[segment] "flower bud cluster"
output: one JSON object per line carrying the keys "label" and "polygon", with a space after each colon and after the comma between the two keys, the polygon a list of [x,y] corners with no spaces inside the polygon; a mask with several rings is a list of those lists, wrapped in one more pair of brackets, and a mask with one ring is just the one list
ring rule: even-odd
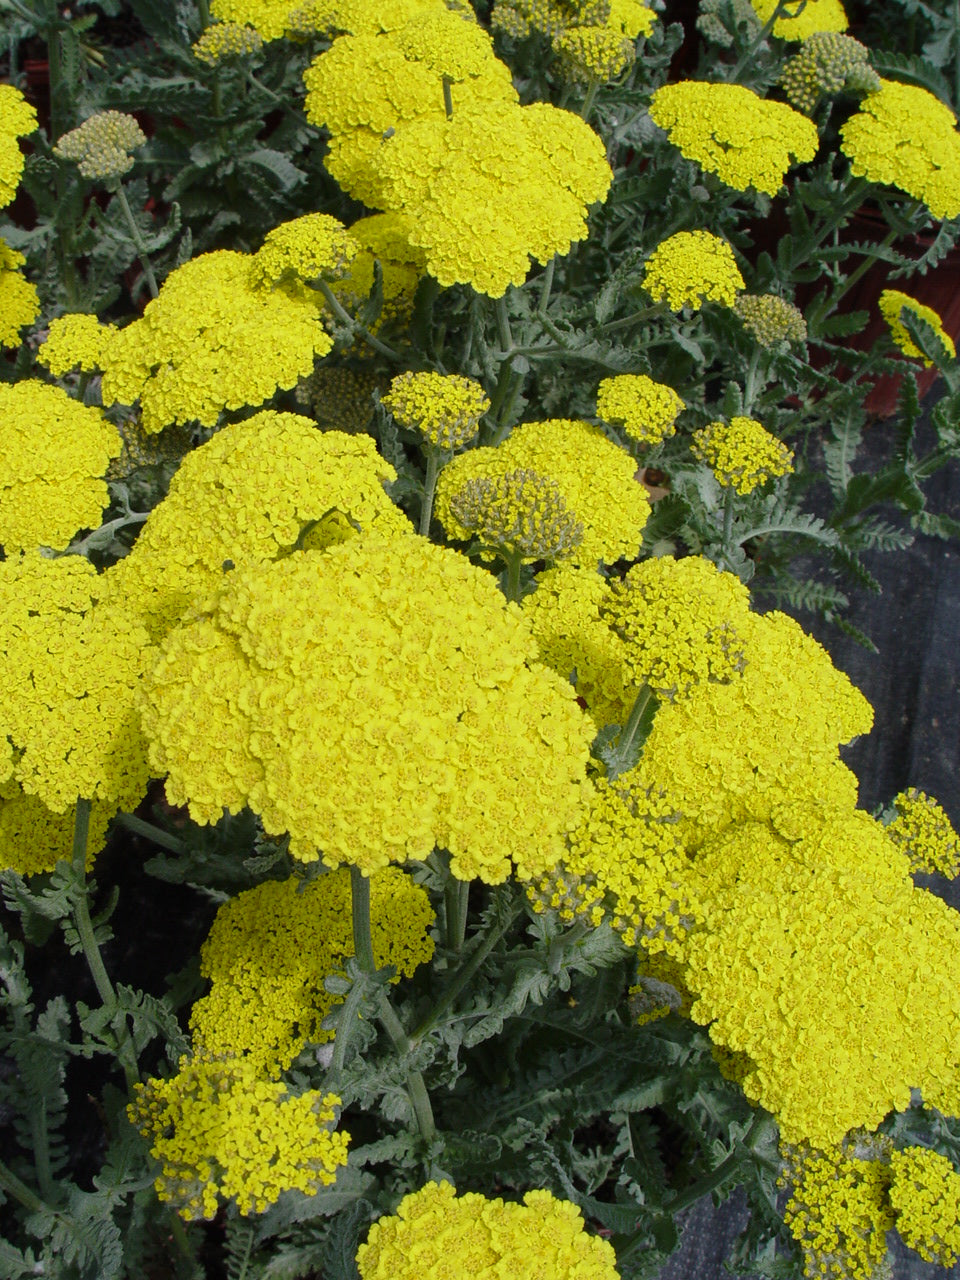
{"label": "flower bud cluster", "polygon": [[79,126],[61,137],[54,150],[59,157],[77,162],[82,177],[111,183],[116,181],[133,167],[134,159],[130,153],[146,142],[146,136],[135,119],[130,114],[109,110],[91,116]]}
{"label": "flower bud cluster", "polygon": [[192,50],[196,59],[213,67],[229,59],[247,57],[261,50],[263,43],[262,37],[256,29],[249,25],[233,22],[220,22],[208,27],[193,45]]}
{"label": "flower bud cluster", "polygon": [[803,315],[795,305],[775,294],[755,295],[743,293],[737,298],[733,310],[747,330],[760,346],[771,349],[783,343],[804,343],[807,338],[807,327]]}
{"label": "flower bud cluster", "polygon": [[383,397],[383,403],[402,427],[418,432],[432,447],[448,450],[460,449],[478,433],[480,419],[490,409],[490,401],[480,384],[469,378],[459,375],[446,375],[426,371],[402,373],[392,380],[389,393]]}
{"label": "flower bud cluster", "polygon": [[468,480],[449,500],[449,512],[467,532],[480,540],[485,546],[510,556],[519,554],[524,560],[556,560],[573,552],[582,544],[584,532],[583,524],[567,506],[555,481],[527,469],[518,469],[498,476],[481,476]]}
{"label": "flower bud cluster", "polygon": [[785,63],[780,82],[788,99],[795,108],[807,115],[812,115],[822,97],[835,95],[845,91],[861,94],[879,91],[880,78],[870,65],[868,49],[854,38],[837,32],[824,31],[813,34],[805,40],[799,52]]}

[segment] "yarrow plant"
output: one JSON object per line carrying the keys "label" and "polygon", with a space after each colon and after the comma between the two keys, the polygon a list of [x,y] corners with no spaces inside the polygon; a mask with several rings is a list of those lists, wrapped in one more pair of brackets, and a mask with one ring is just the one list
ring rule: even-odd
{"label": "yarrow plant", "polygon": [[[960,1259],[960,916],[932,889],[960,872],[954,795],[933,796],[923,775],[868,813],[846,748],[872,730],[873,710],[828,652],[878,554],[905,548],[914,532],[954,539],[958,523],[932,505],[930,477],[960,456],[960,384],[952,312],[931,291],[960,234],[956,5],[782,0],[658,0],[180,0],[71,6],[8,0],[0,95],[0,1270],[11,1277],[387,1280],[642,1280],[662,1273],[690,1206],[741,1187],[751,1213],[730,1266],[787,1280],[883,1280],[891,1240],[944,1267]],[[891,383],[893,424],[863,429]]]}

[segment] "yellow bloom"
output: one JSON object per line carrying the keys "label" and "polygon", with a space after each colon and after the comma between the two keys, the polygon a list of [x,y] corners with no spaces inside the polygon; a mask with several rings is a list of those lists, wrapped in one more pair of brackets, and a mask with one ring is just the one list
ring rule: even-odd
{"label": "yellow bloom", "polygon": [[126,1110],[130,1121],[151,1140],[151,1153],[163,1166],[154,1186],[161,1201],[171,1204],[185,1220],[213,1219],[222,1200],[233,1201],[243,1216],[264,1212],[288,1188],[310,1195],[335,1182],[337,1168],[346,1164],[349,1134],[335,1132],[340,1098],[313,1090],[294,1096],[286,1085],[263,1079],[250,1059],[219,1059],[202,1056],[181,1059],[176,1074],[166,1079],[151,1079],[135,1086],[135,1097]]}
{"label": "yellow bloom", "polygon": [[882,292],[879,299],[879,307],[889,327],[892,339],[907,356],[922,359],[925,366],[929,368],[933,362],[927,358],[914,341],[900,318],[901,311],[905,309],[930,324],[951,358],[956,357],[956,348],[952,337],[944,331],[941,318],[935,310],[922,304],[911,296],[896,290],[887,289]]}
{"label": "yellow bloom", "polygon": [[103,575],[111,595],[136,609],[155,638],[170,628],[192,604],[216,589],[229,567],[277,559],[324,517],[338,511],[362,529],[390,538],[409,530],[409,522],[384,491],[384,485],[397,477],[395,471],[377,452],[372,439],[335,431],[319,432],[309,418],[267,410],[221,429],[210,441],[187,454],[171,482],[167,496],[153,510],[131,552]]}
{"label": "yellow bloom", "polygon": [[260,51],[263,43],[261,35],[253,26],[228,21],[215,23],[206,29],[201,36],[191,47],[195,57],[209,66],[214,67],[229,59],[249,56]]}
{"label": "yellow bloom", "polygon": [[167,276],[158,297],[147,304],[142,317],[107,338],[103,352],[103,403],[132,405],[139,397],[144,428],[155,433],[170,425],[194,421],[213,426],[223,410],[261,404],[281,388],[289,388],[313,369],[315,357],[325,355],[334,344],[324,328],[316,294],[299,284],[259,290],[254,284],[251,257],[231,251],[214,251],[187,262]]}
{"label": "yellow bloom", "polygon": [[0,84],[0,209],[12,202],[23,171],[24,156],[17,142],[18,137],[32,133],[37,126],[37,116],[34,107],[28,103],[21,92],[12,85]]}
{"label": "yellow bloom", "polygon": [[801,1146],[791,1161],[791,1195],[783,1213],[791,1234],[803,1251],[805,1277],[811,1280],[875,1280],[887,1256],[886,1234],[895,1223],[888,1200],[891,1177],[890,1169],[881,1161],[850,1156],[837,1147],[825,1153]]}
{"label": "yellow bloom", "polygon": [[454,875],[499,883],[516,867],[535,875],[557,862],[588,787],[585,772],[593,727],[577,706],[569,684],[536,662],[536,647],[518,607],[506,604],[492,577],[457,554],[411,534],[390,540],[361,535],[322,551],[297,552],[272,564],[249,564],[228,574],[208,610],[168,634],[141,706],[153,765],[167,780],[170,802],[188,804],[195,821],[212,822],[249,804],[271,833],[289,832],[291,853],[307,862],[322,856],[329,867],[351,862],[366,872],[428,856],[437,844],[451,851]]}
{"label": "yellow bloom", "polygon": [[960,1176],[950,1160],[934,1151],[918,1147],[909,1147],[904,1150],[891,1152],[890,1163],[893,1179],[890,1191],[890,1203],[896,1215],[896,1228],[905,1244],[917,1251],[924,1260],[945,1268],[953,1267],[960,1258]]}
{"label": "yellow bloom", "polygon": [[468,1192],[458,1197],[451,1184],[431,1182],[404,1197],[394,1215],[382,1217],[371,1226],[366,1242],[359,1247],[356,1258],[361,1280],[436,1280],[448,1276],[509,1276],[511,1280],[538,1280],[548,1274],[551,1280],[617,1280],[614,1249],[607,1241],[587,1234],[580,1209],[571,1202],[556,1199],[549,1191],[527,1191],[521,1205]]}
{"label": "yellow bloom", "polygon": [[461,107],[455,97],[453,118],[424,119],[407,124],[382,146],[378,161],[384,186],[384,203],[408,217],[411,242],[424,250],[428,270],[444,286],[463,282],[492,297],[501,297],[510,284],[523,284],[533,259],[543,264],[587,235],[587,207],[605,198],[612,176],[601,140],[580,117],[542,102],[523,107],[508,103],[467,99]]}
{"label": "yellow bloom", "polygon": [[714,301],[728,307],[733,306],[739,291],[745,287],[732,250],[728,244],[707,231],[677,232],[660,243],[647,259],[642,286],[655,301],[666,301],[671,310],[679,312],[686,306],[698,311],[705,301]]}
{"label": "yellow bloom", "polygon": [[265,42],[281,38],[285,32],[288,16],[296,7],[297,0],[211,0],[210,9],[211,17],[223,24],[239,24],[252,27]]}
{"label": "yellow bloom", "polygon": [[636,60],[634,41],[612,26],[576,26],[568,28],[553,40],[554,48],[561,56],[568,78],[586,83],[594,80],[606,82],[614,79]]}
{"label": "yellow bloom", "polygon": [[573,556],[576,562],[593,569],[599,560],[610,564],[621,558],[636,558],[650,507],[643,487],[635,478],[636,464],[627,452],[609,440],[599,427],[573,420],[552,420],[522,424],[500,446],[476,448],[460,455],[441,471],[436,492],[436,516],[452,539],[468,541],[472,533],[459,522],[451,508],[451,500],[468,480],[500,477],[524,468],[555,482],[565,506],[584,527],[583,540]]}
{"label": "yellow bloom", "polygon": [[[426,259],[423,251],[410,243],[408,224],[398,213],[386,212],[365,217],[352,224],[348,232],[357,246],[357,252],[351,263],[349,273],[332,287],[349,311],[355,312],[366,302],[374,282],[374,263],[379,261],[382,273],[383,309],[373,329],[388,321],[408,318],[412,312],[416,289],[426,270]],[[368,349],[360,344],[357,354],[364,354]]]}
{"label": "yellow bloom", "polygon": [[897,796],[893,802],[897,815],[887,827],[887,834],[907,853],[913,873],[940,874],[953,878],[960,875],[960,840],[942,807],[924,792],[912,788]]}
{"label": "yellow bloom", "polygon": [[[58,861],[71,859],[75,817],[75,805],[60,813],[52,811],[35,795],[27,794],[17,782],[9,779],[0,783],[0,870],[11,870],[22,876],[38,874],[53,871]],[[105,844],[108,825],[117,806],[98,801],[91,806],[86,863],[88,871],[92,868],[96,856]]]}
{"label": "yellow bloom", "polygon": [[0,347],[15,347],[20,345],[20,331],[35,319],[40,309],[36,287],[25,279],[19,270],[25,261],[25,256],[9,247],[0,237]]}
{"label": "yellow bloom", "polygon": [[960,138],[954,113],[928,91],[917,86],[881,79],[881,88],[865,98],[859,111],[849,118],[840,130],[843,151],[851,159],[851,174],[874,182],[895,186],[924,203],[936,218],[954,218],[960,211]]}
{"label": "yellow bloom", "polygon": [[573,554],[583,541],[583,526],[568,509],[555,481],[526,469],[520,469],[493,477],[480,476],[467,480],[449,499],[450,514],[457,524],[486,548],[506,557],[520,556],[524,562],[543,560],[554,561]]}
{"label": "yellow bloom", "polygon": [[39,362],[57,377],[62,376],[74,368],[78,368],[85,373],[91,373],[103,368],[110,340],[117,331],[114,325],[102,325],[94,314],[70,313],[52,320],[49,327],[48,336],[39,349],[37,357]]}
{"label": "yellow bloom", "polygon": [[685,81],[660,87],[653,95],[649,114],[686,158],[695,161],[736,190],[745,191],[752,187],[771,196],[777,193],[791,164],[813,160],[819,145],[817,129],[811,121],[787,105],[762,98],[748,88],[736,84]]}
{"label": "yellow bloom", "polygon": [[132,811],[144,796],[150,774],[134,701],[136,689],[154,657],[146,633],[130,610],[104,599],[103,580],[87,560],[77,555],[50,560],[34,552],[0,561],[0,628],[5,639],[0,661],[0,740],[12,746],[15,758],[13,774],[28,794],[37,796],[54,812],[63,813],[81,796]]}
{"label": "yellow bloom", "polygon": [[252,258],[251,279],[255,288],[270,288],[293,278],[309,285],[316,278],[337,279],[345,274],[358,250],[356,242],[337,219],[329,215],[312,213],[282,224],[268,233],[261,248]]}
{"label": "yellow bloom", "polygon": [[685,406],[680,396],[671,388],[644,375],[621,375],[601,381],[597,398],[597,413],[604,421],[621,425],[630,437],[645,445],[653,445],[674,434],[676,418]]}
{"label": "yellow bloom", "polygon": [[[189,1020],[195,1049],[213,1057],[243,1057],[272,1079],[286,1070],[307,1043],[322,1044],[335,1035],[321,1024],[339,1001],[322,987],[323,977],[341,971],[345,959],[354,955],[349,871],[342,868],[304,884],[297,876],[282,882],[270,880],[233,898],[220,907],[200,954],[201,974],[213,982],[210,992],[194,1004]],[[427,930],[435,918],[426,892],[398,868],[387,867],[370,878],[373,953],[378,968],[391,964],[396,970],[392,983],[409,976],[433,955],[434,943]]]}
{"label": "yellow bloom", "polygon": [[432,371],[402,373],[392,380],[389,393],[383,397],[383,403],[402,427],[419,432],[432,447],[448,450],[460,449],[476,435],[481,417],[490,409],[490,402],[479,383],[460,375],[442,375]]}
{"label": "yellow bloom", "polygon": [[342,34],[361,35],[378,35],[396,32],[412,20],[422,16],[448,12],[445,0],[307,0],[291,10],[287,20],[287,34],[301,39],[315,34],[331,38]]}
{"label": "yellow bloom", "polygon": [[97,527],[110,498],[104,478],[110,459],[120,454],[122,441],[116,429],[98,409],[81,404],[59,388],[32,378],[17,383],[0,385],[0,543],[7,552],[42,546],[63,550],[80,529]]}
{"label": "yellow bloom", "polygon": [[[785,40],[801,41],[821,32],[845,32],[849,24],[841,0],[807,0],[802,6],[795,3],[787,6],[784,13],[775,22],[773,31],[776,36]],[[766,23],[776,10],[778,0],[751,0],[760,22]],[[792,16],[794,10],[798,10],[797,16]]]}
{"label": "yellow bloom", "polygon": [[746,495],[775,477],[792,473],[793,452],[754,419],[735,415],[728,423],[713,422],[694,433],[692,450],[695,456],[709,465],[721,486],[735,489],[738,494]]}

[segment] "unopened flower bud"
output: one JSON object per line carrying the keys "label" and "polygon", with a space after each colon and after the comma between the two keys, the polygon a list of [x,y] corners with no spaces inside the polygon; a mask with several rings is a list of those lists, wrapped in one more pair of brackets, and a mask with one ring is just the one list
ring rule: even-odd
{"label": "unopened flower bud", "polygon": [[450,512],[458,522],[485,545],[509,554],[520,554],[524,560],[555,560],[573,552],[583,540],[583,525],[568,508],[555,481],[526,469],[519,469],[497,477],[479,477],[468,481],[450,500]]}
{"label": "unopened flower bud", "polygon": [[131,152],[146,142],[146,137],[136,120],[126,113],[110,110],[92,116],[60,139],[53,152],[61,158],[77,162],[81,175],[91,179],[109,181],[118,179],[132,168],[134,161]]}

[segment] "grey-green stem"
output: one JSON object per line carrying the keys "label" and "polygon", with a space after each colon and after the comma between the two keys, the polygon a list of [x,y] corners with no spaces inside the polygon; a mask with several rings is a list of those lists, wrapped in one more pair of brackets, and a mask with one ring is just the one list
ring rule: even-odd
{"label": "grey-green stem", "polygon": [[438,476],[441,468],[441,451],[433,445],[426,445],[426,467],[424,483],[424,491],[420,514],[419,532],[423,537],[428,537],[429,533]]}
{"label": "grey-green stem", "polygon": [[117,198],[139,258],[152,298],[156,298],[159,292],[152,266],[146,246],[129,204],[125,191],[121,183],[117,182],[114,188],[114,193]]}

